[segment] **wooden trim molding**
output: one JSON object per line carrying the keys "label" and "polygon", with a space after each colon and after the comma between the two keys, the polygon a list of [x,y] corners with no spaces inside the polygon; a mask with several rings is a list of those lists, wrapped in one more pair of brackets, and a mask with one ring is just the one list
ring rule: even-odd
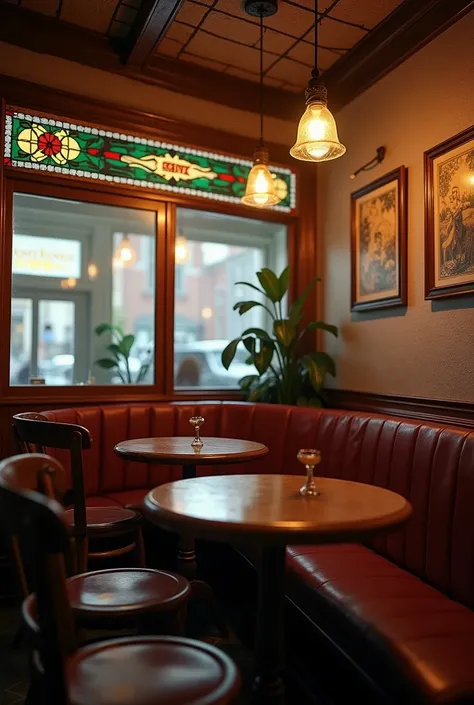
{"label": "wooden trim molding", "polygon": [[329,404],[333,408],[339,408],[354,411],[392,415],[422,421],[461,426],[474,429],[474,403],[387,394],[381,394],[347,390],[333,389],[328,389]]}
{"label": "wooden trim molding", "polygon": [[474,8],[474,0],[404,0],[391,14],[371,31],[347,53],[325,72],[324,76],[332,107],[337,108],[344,106],[423,47]]}

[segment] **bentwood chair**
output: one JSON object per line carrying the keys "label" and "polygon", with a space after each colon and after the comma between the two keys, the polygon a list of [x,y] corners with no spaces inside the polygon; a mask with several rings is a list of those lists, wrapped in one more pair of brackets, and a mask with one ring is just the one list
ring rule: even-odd
{"label": "bentwood chair", "polygon": [[[86,572],[89,560],[104,560],[135,552],[138,566],[145,567],[145,555],[142,532],[142,517],[139,512],[121,507],[86,507],[83,467],[83,456],[82,451],[91,447],[92,437],[87,429],[78,425],[52,422],[42,415],[34,412],[27,412],[13,416],[13,432],[21,451],[25,453],[44,453],[47,448],[69,450],[72,486],[72,491],[65,494],[72,499],[73,509],[65,511],[65,520],[69,525],[74,538],[76,562],[76,572]],[[89,551],[89,542],[107,541],[111,539],[120,541],[120,545],[102,547],[101,551]]]}
{"label": "bentwood chair", "polygon": [[[18,479],[27,473],[38,478],[39,487],[48,482],[48,475],[60,471],[59,463],[54,459],[39,455],[12,457],[0,464],[0,511],[11,535],[18,536],[29,572],[33,576],[36,601],[25,600],[23,614],[31,639],[32,651],[30,661],[34,678],[35,693],[29,693],[28,702],[49,703],[57,705],[139,705],[226,705],[234,702],[239,689],[239,677],[235,665],[226,655],[213,646],[181,637],[150,636],[113,639],[77,648],[73,615],[65,573],[64,557],[68,547],[69,535],[63,509],[59,503],[35,491],[23,489]],[[87,577],[77,575],[74,580]]]}
{"label": "bentwood chair", "polygon": [[[191,594],[190,585],[184,577],[165,571],[142,568],[118,568],[83,573],[67,579],[67,590],[68,598],[79,626],[94,628],[109,627],[145,626],[147,631],[157,628],[157,617],[174,632],[183,633],[185,606]],[[15,462],[5,463],[0,467],[0,484],[13,490],[25,492],[40,492],[50,499],[61,496],[67,483],[64,469],[58,461],[39,454],[16,456]],[[34,577],[28,573],[27,547],[19,542],[19,536],[12,532],[10,538],[21,587],[25,598],[32,599],[30,595]]]}

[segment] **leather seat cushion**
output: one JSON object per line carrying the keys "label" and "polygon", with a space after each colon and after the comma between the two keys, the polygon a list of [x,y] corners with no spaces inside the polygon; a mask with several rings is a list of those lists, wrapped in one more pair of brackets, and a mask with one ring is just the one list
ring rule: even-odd
{"label": "leather seat cushion", "polygon": [[237,670],[230,658],[216,648],[204,643],[183,638],[159,637],[132,637],[101,642],[82,648],[71,657],[66,667],[70,705],[122,705],[126,703],[137,705],[157,705],[161,703],[168,705],[226,705],[234,702],[240,685]]}
{"label": "leather seat cushion", "polygon": [[474,613],[366,547],[354,544],[318,546],[292,546],[288,548],[288,594],[306,613],[316,623],[329,635],[337,630],[339,644],[342,637],[346,651],[364,665],[377,682],[388,679],[402,692],[410,692],[410,684],[415,684],[429,703],[465,702],[462,697],[474,691],[474,669],[472,663],[474,648]]}

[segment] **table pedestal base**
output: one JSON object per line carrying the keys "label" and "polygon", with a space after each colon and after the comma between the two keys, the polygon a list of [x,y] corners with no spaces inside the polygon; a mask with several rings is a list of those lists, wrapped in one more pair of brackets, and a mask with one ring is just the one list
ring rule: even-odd
{"label": "table pedestal base", "polygon": [[282,546],[264,547],[261,558],[259,586],[257,628],[255,644],[255,676],[252,692],[252,702],[257,705],[285,705],[284,683],[282,677],[284,654],[284,613],[285,591],[284,587],[286,547]]}

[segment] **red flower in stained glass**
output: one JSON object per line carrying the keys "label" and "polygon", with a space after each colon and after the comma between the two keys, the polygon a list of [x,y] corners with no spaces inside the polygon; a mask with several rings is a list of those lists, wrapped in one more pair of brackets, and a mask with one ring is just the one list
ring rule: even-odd
{"label": "red flower in stained glass", "polygon": [[61,142],[57,136],[51,133],[45,133],[41,134],[38,140],[38,146],[39,150],[48,156],[55,155],[61,151]]}

